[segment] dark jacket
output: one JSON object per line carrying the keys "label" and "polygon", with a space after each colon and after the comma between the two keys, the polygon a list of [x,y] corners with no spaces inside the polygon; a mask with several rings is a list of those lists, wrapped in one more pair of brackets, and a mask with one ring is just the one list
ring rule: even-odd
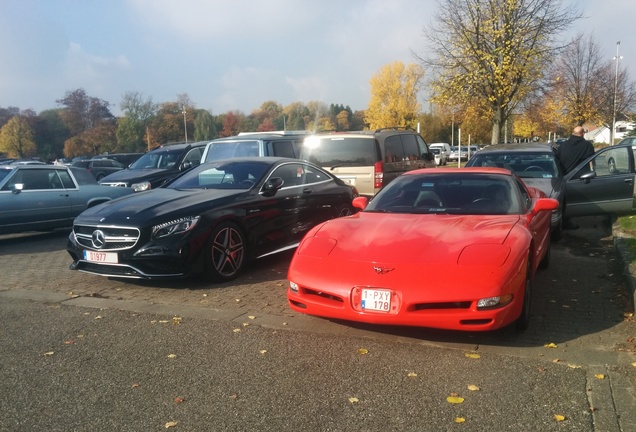
{"label": "dark jacket", "polygon": [[582,137],[574,135],[571,135],[568,139],[559,146],[556,152],[556,155],[560,162],[565,173],[572,171],[576,166],[590,156],[594,154],[595,150],[591,142],[586,140]]}

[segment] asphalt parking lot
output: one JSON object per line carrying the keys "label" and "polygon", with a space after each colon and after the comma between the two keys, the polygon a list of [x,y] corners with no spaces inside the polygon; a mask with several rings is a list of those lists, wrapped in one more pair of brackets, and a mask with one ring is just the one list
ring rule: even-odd
{"label": "asphalt parking lot", "polygon": [[[580,230],[565,232],[563,239],[553,245],[551,265],[547,270],[538,273],[534,284],[533,313],[529,330],[520,334],[508,329],[482,334],[352,324],[299,315],[288,309],[285,298],[287,265],[292,253],[267,258],[253,263],[245,274],[231,283],[213,284],[196,279],[165,281],[116,280],[68,270],[71,261],[65,249],[68,232],[16,235],[0,237],[0,260],[1,264],[0,297],[11,301],[32,300],[45,304],[128,312],[161,316],[213,320],[220,325],[240,326],[246,323],[266,329],[299,331],[308,338],[313,334],[327,337],[362,338],[378,344],[401,342],[408,346],[477,351],[483,354],[501,355],[533,361],[556,362],[566,367],[582,367],[588,376],[587,393],[591,406],[611,406],[611,416],[606,409],[594,414],[595,430],[633,430],[636,425],[636,355],[636,324],[631,316],[633,304],[621,263],[616,254],[610,226],[601,218],[588,218],[579,222]],[[601,382],[593,378],[602,373],[609,378]]]}

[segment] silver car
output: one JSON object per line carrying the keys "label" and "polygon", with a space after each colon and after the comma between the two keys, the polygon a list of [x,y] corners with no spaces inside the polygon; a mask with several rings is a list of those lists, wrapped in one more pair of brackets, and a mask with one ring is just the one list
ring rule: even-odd
{"label": "silver car", "polygon": [[87,208],[133,193],[131,188],[115,188],[99,185],[91,174],[86,169],[57,165],[32,165],[0,165],[0,234],[4,234],[31,231],[46,231],[58,228],[72,227],[74,218]]}

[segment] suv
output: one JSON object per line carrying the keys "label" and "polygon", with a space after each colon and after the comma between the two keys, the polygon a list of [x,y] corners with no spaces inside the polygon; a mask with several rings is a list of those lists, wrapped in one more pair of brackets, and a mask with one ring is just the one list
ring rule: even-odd
{"label": "suv", "polygon": [[356,187],[361,195],[372,197],[384,186],[403,173],[414,169],[435,167],[434,154],[430,152],[424,139],[414,130],[396,127],[389,127],[372,131],[321,133],[306,137],[301,150],[300,157],[328,170],[350,185]]}
{"label": "suv", "polygon": [[105,177],[99,182],[103,185],[126,187],[130,187],[136,192],[143,191],[156,188],[185,171],[200,164],[203,151],[208,141],[190,143],[180,143],[162,146],[144,154],[126,169],[116,172]]}
{"label": "suv", "polygon": [[125,165],[115,160],[106,158],[102,158],[98,159],[89,159],[79,160],[72,163],[72,166],[83,168],[89,171],[97,181],[102,180],[105,176],[124,169]]}
{"label": "suv", "polygon": [[294,158],[299,158],[300,149],[303,139],[310,133],[303,131],[279,131],[275,132],[267,132],[241,133],[235,136],[216,139],[208,143],[203,153],[202,162],[207,162],[234,157],[255,156],[272,156]]}
{"label": "suv", "polygon": [[127,167],[141,157],[144,153],[105,153],[94,157],[91,159],[101,159],[106,158],[115,160]]}

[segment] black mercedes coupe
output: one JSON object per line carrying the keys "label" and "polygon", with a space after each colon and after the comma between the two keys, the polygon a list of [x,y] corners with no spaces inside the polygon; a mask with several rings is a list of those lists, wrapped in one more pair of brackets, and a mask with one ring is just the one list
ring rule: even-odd
{"label": "black mercedes coupe", "polygon": [[212,281],[221,282],[235,279],[250,260],[295,248],[308,230],[323,221],[353,213],[352,200],[358,195],[357,190],[317,166],[298,159],[266,157],[228,159],[204,164],[186,172],[159,188],[136,194],[86,210],[76,218],[66,247],[73,260],[70,269],[109,277],[150,279],[183,277],[193,274],[202,274]]}

